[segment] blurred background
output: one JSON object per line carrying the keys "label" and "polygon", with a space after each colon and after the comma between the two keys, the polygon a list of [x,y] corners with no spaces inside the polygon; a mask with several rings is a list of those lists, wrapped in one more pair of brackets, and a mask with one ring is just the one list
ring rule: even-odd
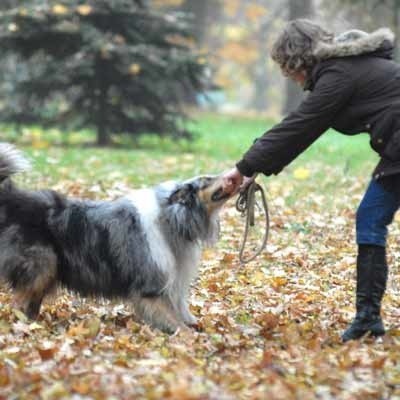
{"label": "blurred background", "polygon": [[269,52],[276,36],[288,20],[301,17],[312,18],[337,33],[350,28],[357,28],[369,31],[387,25],[398,33],[400,20],[400,0],[200,0],[128,0],[92,1],[66,0],[60,1],[40,0],[3,0],[0,4],[0,48],[2,55],[0,66],[0,121],[7,125],[16,139],[20,136],[26,126],[61,128],[64,136],[83,129],[90,129],[98,145],[109,145],[127,135],[134,139],[147,134],[180,138],[191,138],[193,131],[186,123],[186,117],[197,110],[242,115],[260,115],[275,121],[297,106],[303,95],[302,91],[281,76],[278,69],[270,59]]}
{"label": "blurred background", "polygon": [[210,66],[214,73],[215,81],[224,94],[220,99],[222,110],[237,111],[250,110],[276,116],[291,110],[297,105],[303,93],[295,86],[284,81],[277,68],[269,58],[269,52],[276,37],[287,20],[298,18],[309,18],[317,21],[330,30],[339,33],[347,29],[357,28],[369,31],[386,25],[398,32],[400,1],[396,0],[379,1],[375,0],[329,0],[286,0],[282,1],[268,0],[206,0],[202,1],[190,0],[154,0],[153,4],[167,11],[173,8],[188,12],[192,19],[194,36],[197,44],[202,50],[210,55]]}

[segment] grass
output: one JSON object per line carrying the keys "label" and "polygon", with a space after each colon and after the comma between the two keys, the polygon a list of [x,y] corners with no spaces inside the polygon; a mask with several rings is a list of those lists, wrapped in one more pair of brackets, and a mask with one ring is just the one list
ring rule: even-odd
{"label": "grass", "polygon": [[[18,146],[24,149],[34,161],[34,172],[30,174],[29,183],[34,186],[53,185],[62,180],[80,180],[89,185],[99,183],[106,185],[120,181],[133,186],[145,186],[169,179],[181,179],[200,174],[219,173],[234,166],[255,139],[260,136],[273,125],[274,121],[259,117],[236,116],[211,113],[196,114],[189,128],[195,132],[194,141],[176,140],[149,135],[143,136],[135,141],[128,137],[119,137],[119,147],[105,148],[98,148],[86,145],[95,141],[94,133],[87,131],[67,134],[55,129],[45,131],[32,127],[24,128],[18,137],[10,127],[3,128],[4,140],[15,140]],[[367,135],[348,137],[329,130],[277,177],[267,182],[289,183],[293,193],[285,199],[290,203],[294,197],[306,197],[310,189],[308,181],[318,180],[322,190],[334,194],[343,177],[350,174],[367,181],[377,158],[369,148]]]}

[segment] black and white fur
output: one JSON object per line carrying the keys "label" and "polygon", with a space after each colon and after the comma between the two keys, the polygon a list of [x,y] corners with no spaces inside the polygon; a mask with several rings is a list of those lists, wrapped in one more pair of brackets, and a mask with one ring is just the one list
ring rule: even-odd
{"label": "black and white fur", "polygon": [[151,325],[171,333],[181,326],[196,324],[196,320],[189,310],[187,300],[189,285],[196,275],[203,244],[214,244],[218,236],[218,211],[229,196],[223,193],[221,177],[198,177],[182,183],[165,183],[153,188],[133,191],[125,197],[112,201],[94,201],[68,198],[54,191],[29,191],[18,188],[11,180],[10,176],[27,168],[28,163],[20,152],[8,144],[0,144],[0,277],[14,289],[16,296],[15,302],[31,318],[37,318],[43,298],[59,286],[65,287],[84,296],[97,296],[107,298],[122,298],[132,302],[139,317]]}

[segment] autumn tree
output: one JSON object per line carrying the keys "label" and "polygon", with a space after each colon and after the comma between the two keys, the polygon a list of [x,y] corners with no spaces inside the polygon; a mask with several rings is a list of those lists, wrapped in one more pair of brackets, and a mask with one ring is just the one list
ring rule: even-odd
{"label": "autumn tree", "polygon": [[[270,111],[275,115],[283,109],[285,113],[296,107],[302,97],[302,92],[296,85],[289,82],[285,83],[280,75],[279,70],[270,60],[270,50],[275,39],[287,20],[302,17],[313,17],[313,0],[302,0],[298,1],[290,0],[283,1],[259,0],[209,0],[205,1],[185,0],[148,0],[155,6],[172,7],[191,14],[195,16],[195,23],[199,25],[197,37],[202,46],[210,53],[212,62],[211,66],[215,71],[216,81],[225,92],[228,104],[233,104],[241,109],[252,109],[262,112]],[[287,90],[281,91],[281,85],[287,85]]]}
{"label": "autumn tree", "polygon": [[[203,52],[207,52],[211,48],[210,43],[211,37],[209,34],[209,30],[210,24],[213,24],[219,12],[221,2],[213,0],[204,0],[200,1],[196,0],[148,0],[148,3],[152,8],[161,12],[177,12],[183,14],[188,23],[188,30],[190,34],[190,38],[193,49],[197,49]],[[198,101],[198,93],[189,88],[188,87],[184,93],[185,102],[189,105],[197,107]],[[208,87],[211,89],[216,86],[212,85]]]}
{"label": "autumn tree", "polygon": [[[288,20],[293,20],[299,18],[310,18],[313,13],[313,5],[312,0],[288,0]],[[295,83],[291,80],[287,78],[286,87],[286,94],[285,103],[283,109],[284,115],[295,109],[299,104],[303,98],[303,92],[301,88]]]}
{"label": "autumn tree", "polygon": [[24,74],[8,84],[12,89],[2,107],[0,117],[4,121],[19,121],[23,123],[39,123],[46,126],[64,124],[75,128],[90,127],[97,129],[97,141],[100,146],[110,143],[110,134],[127,133],[135,134],[146,132],[179,136],[188,135],[183,126],[182,95],[188,86],[200,91],[204,83],[204,63],[192,50],[187,40],[190,36],[186,21],[176,14],[164,14],[152,12],[142,0],[89,0],[85,2],[77,0],[51,1],[45,2],[34,0],[25,5],[0,14],[0,47],[4,53],[17,54],[21,66],[25,66]]}

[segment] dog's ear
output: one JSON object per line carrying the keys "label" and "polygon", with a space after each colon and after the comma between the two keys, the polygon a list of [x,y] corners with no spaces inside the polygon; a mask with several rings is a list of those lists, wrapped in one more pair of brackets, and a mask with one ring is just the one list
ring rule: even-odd
{"label": "dog's ear", "polygon": [[183,185],[174,191],[170,196],[168,200],[169,205],[170,204],[178,204],[188,206],[190,207],[195,201],[196,191],[195,187],[191,184],[189,183]]}

